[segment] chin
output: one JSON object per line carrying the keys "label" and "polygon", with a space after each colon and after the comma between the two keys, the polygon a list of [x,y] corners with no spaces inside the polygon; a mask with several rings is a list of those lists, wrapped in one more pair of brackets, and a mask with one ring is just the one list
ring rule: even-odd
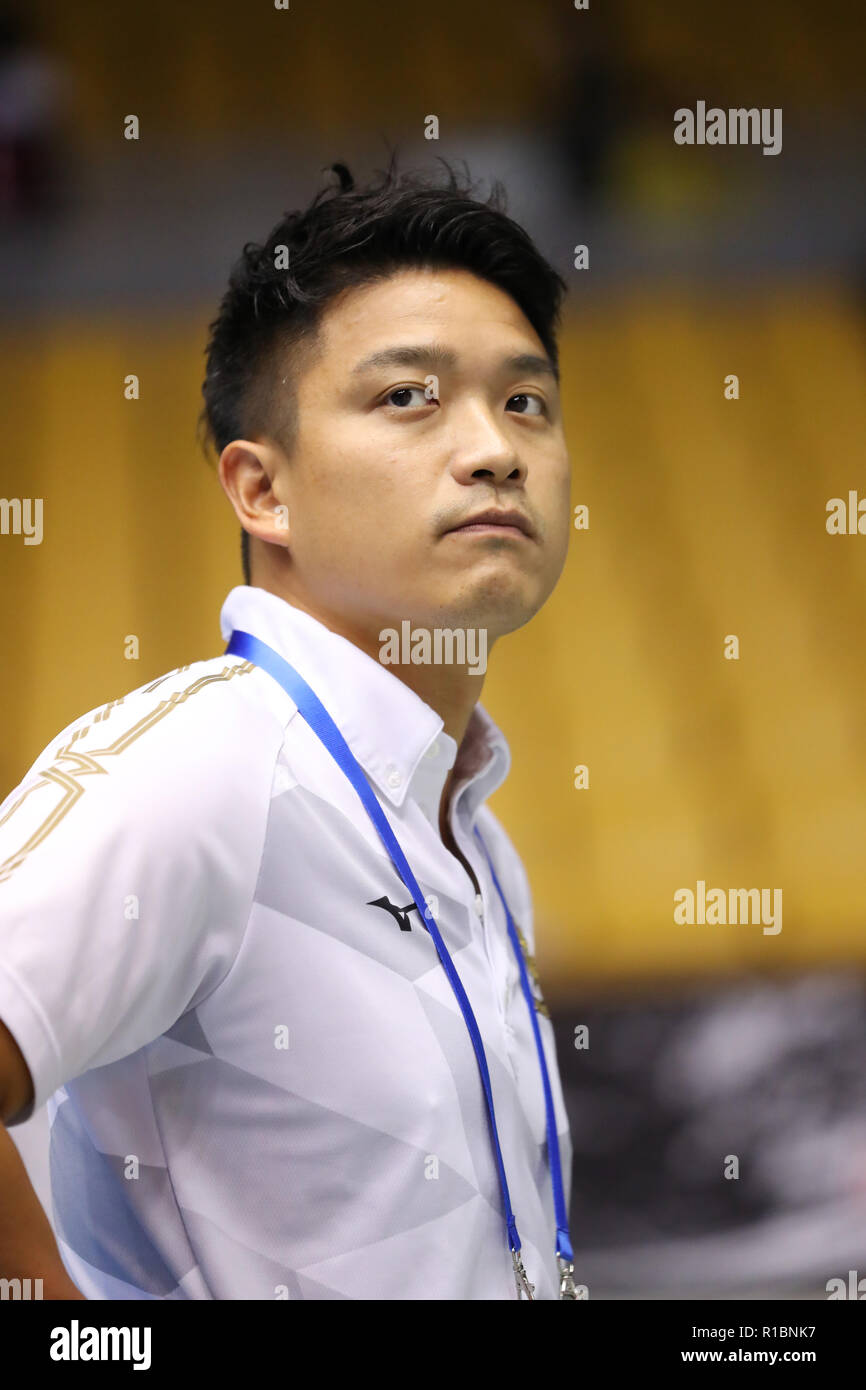
{"label": "chin", "polygon": [[481,584],[449,610],[452,622],[457,625],[488,630],[488,642],[519,628],[532,618],[544,601],[541,595],[528,591],[529,586],[522,584],[497,584]]}

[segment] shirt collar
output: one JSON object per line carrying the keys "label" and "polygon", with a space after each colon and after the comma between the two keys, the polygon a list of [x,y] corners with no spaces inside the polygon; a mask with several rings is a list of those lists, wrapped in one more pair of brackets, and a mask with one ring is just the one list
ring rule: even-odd
{"label": "shirt collar", "polygon": [[503,783],[510,769],[510,750],[504,735],[480,703],[475,704],[461,745],[444,731],[443,719],[391,671],[345,638],[275,594],[254,586],[240,585],[229,591],[220,613],[222,638],[227,642],[234,628],[248,631],[271,646],[301,674],[328,710],[359,763],[384,796],[398,808],[410,794],[438,833],[441,796],[451,767],[455,767],[451,803],[462,793],[471,825],[481,804]]}

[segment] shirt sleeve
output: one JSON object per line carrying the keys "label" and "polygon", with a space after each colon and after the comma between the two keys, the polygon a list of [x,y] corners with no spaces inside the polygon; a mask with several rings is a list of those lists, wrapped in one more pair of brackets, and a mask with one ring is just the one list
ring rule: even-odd
{"label": "shirt sleeve", "polygon": [[12,1122],[23,1123],[66,1081],[134,1052],[166,1031],[187,1009],[201,1002],[227,975],[243,940],[261,858],[274,765],[283,736],[276,719],[251,717],[249,703],[227,688],[210,690],[200,676],[195,698],[179,699],[176,690],[192,692],[195,667],[187,667],[172,688],[133,693],[106,714],[85,715],[51,743],[0,807],[0,1016],[15,1038],[29,1066],[34,1087],[34,1102]]}

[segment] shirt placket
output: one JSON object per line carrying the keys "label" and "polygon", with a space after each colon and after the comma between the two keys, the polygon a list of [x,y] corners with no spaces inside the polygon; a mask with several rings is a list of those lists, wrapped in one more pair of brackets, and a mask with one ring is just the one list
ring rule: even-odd
{"label": "shirt placket", "polygon": [[[508,1019],[508,1013],[514,986],[505,949],[506,944],[504,911],[489,874],[489,869],[482,855],[476,855],[474,839],[466,831],[460,804],[462,791],[455,798],[452,826],[455,842],[473,869],[481,890],[481,894],[473,894],[472,913],[480,923],[485,954],[490,972],[503,1043],[503,1055],[507,1057],[515,1080],[518,1076],[515,1057],[516,1039]],[[501,922],[492,916],[495,911],[501,915]]]}

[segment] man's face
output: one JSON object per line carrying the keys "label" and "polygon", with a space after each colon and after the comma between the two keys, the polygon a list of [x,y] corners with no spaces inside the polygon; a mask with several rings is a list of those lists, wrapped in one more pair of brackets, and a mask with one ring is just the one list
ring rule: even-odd
{"label": "man's face", "polygon": [[[342,293],[323,314],[316,351],[295,385],[298,427],[290,459],[278,450],[271,502],[287,506],[289,528],[272,536],[287,547],[279,581],[284,595],[335,628],[366,634],[377,644],[379,631],[409,619],[413,626],[487,628],[488,643],[526,623],[545,602],[561,574],[567,551],[570,515],[570,469],[555,378],[539,361],[508,361],[521,357],[547,360],[541,341],[510,296],[464,270],[412,270]],[[469,531],[452,529],[486,508],[519,510],[528,520],[533,534],[497,529]]]}

